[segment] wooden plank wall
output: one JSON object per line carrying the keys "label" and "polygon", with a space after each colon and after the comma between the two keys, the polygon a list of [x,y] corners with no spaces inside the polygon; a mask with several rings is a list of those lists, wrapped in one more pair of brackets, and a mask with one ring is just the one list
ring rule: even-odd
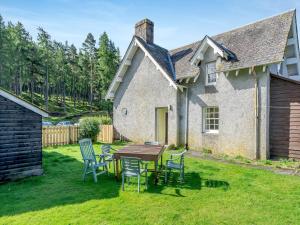
{"label": "wooden plank wall", "polygon": [[[49,126],[47,127],[43,127],[43,129],[42,142],[44,147],[48,146],[61,145],[71,144],[78,143],[79,137],[79,126]],[[97,137],[97,141],[107,143],[112,143],[114,139],[113,134],[113,125],[101,125],[100,128],[100,132]]]}
{"label": "wooden plank wall", "polygon": [[300,159],[300,86],[299,84],[288,81],[272,76],[270,86],[271,93],[270,94],[270,156],[274,158],[289,158]]}
{"label": "wooden plank wall", "polygon": [[112,143],[114,139],[114,134],[113,125],[101,125],[100,127],[100,131],[97,137],[97,141],[107,143]]}
{"label": "wooden plank wall", "polygon": [[38,175],[42,173],[42,120],[41,116],[1,96],[0,97],[0,182],[2,181],[20,178],[32,175]]}

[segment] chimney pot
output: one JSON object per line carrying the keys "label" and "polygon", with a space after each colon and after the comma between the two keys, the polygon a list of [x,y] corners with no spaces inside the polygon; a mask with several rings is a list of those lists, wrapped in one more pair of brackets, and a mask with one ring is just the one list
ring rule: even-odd
{"label": "chimney pot", "polygon": [[153,44],[154,34],[154,23],[150,20],[146,18],[136,23],[135,28],[135,35],[138,36],[143,39],[146,43]]}

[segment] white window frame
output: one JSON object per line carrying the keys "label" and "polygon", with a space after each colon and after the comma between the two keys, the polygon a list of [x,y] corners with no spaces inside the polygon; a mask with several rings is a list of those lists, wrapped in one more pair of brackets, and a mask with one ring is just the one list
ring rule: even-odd
{"label": "white window frame", "polygon": [[[216,61],[214,61],[206,63],[206,81],[205,85],[208,86],[212,86],[216,85],[217,77],[218,77],[216,71]],[[208,76],[211,74],[215,74],[215,76],[216,78],[214,82],[209,82]],[[214,73],[209,72],[209,66],[212,66],[210,65],[214,65],[215,69]]]}
{"label": "white window frame", "polygon": [[[220,123],[219,124],[220,120],[219,107],[217,106],[206,106],[208,107],[203,107],[202,113],[203,117],[203,132],[206,133],[212,133],[216,134],[219,133]],[[207,120],[217,121],[217,123],[211,125],[217,126],[216,125],[218,126],[218,129],[213,129],[207,128],[207,124]],[[210,113],[215,114],[217,113],[218,115],[218,117],[209,117],[209,119],[207,118],[207,114]],[[212,112],[207,112],[208,109],[214,109],[214,111]],[[208,125],[210,127],[211,124]],[[217,111],[216,110],[217,108]]]}

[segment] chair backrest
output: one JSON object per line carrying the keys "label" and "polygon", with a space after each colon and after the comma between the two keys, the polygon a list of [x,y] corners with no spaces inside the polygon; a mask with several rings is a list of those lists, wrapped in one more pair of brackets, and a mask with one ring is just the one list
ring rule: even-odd
{"label": "chair backrest", "polygon": [[127,172],[132,172],[138,174],[140,172],[141,160],[140,158],[132,157],[121,157],[122,169],[122,171]]}
{"label": "chair backrest", "polygon": [[93,147],[91,139],[83,139],[79,141],[81,153],[84,161],[88,160],[89,161],[95,162],[96,164],[96,158]]}
{"label": "chair backrest", "polygon": [[101,146],[102,153],[105,154],[110,153],[111,149],[111,146],[107,144],[105,144]]}
{"label": "chair backrest", "polygon": [[155,141],[148,141],[144,142],[144,145],[159,145],[159,142]]}
{"label": "chair backrest", "polygon": [[184,156],[187,151],[186,149],[181,153],[179,154],[181,154],[180,157],[180,165],[184,165]]}
{"label": "chair backrest", "polygon": [[176,161],[179,160],[180,165],[184,165],[184,156],[187,151],[186,148],[183,152],[176,154],[173,155],[176,156]]}

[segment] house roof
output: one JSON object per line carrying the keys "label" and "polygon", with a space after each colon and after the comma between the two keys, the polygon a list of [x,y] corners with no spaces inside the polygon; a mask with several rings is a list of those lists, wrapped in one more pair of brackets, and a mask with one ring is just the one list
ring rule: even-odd
{"label": "house roof", "polygon": [[170,78],[175,79],[175,75],[173,70],[173,66],[171,62],[170,57],[168,50],[159,46],[155,44],[146,43],[143,39],[137,36],[134,37],[139,40],[139,41],[147,50],[152,56],[155,60],[164,70],[170,77]]}
{"label": "house roof", "polygon": [[[252,67],[252,66],[263,65],[280,62],[283,60],[284,52],[290,28],[295,14],[295,9],[287,12],[250,24],[241,27],[230,31],[213,36],[210,38],[213,40],[225,49],[231,52],[236,56],[237,60],[224,61],[222,71],[227,71]],[[199,69],[195,66],[191,65],[190,60],[198,48],[201,44],[201,40],[200,41],[169,51],[173,62],[175,66],[176,79],[179,79],[196,75],[199,73]]]}
{"label": "house roof", "polygon": [[42,109],[41,109],[26,101],[11,93],[1,88],[0,89],[0,96],[1,96],[14,102],[19,105],[23,106],[23,107],[28,109],[44,117],[48,117],[48,113]]}
{"label": "house roof", "polygon": [[114,93],[119,86],[118,75],[122,77],[126,70],[125,62],[131,52],[136,52],[132,46],[134,40],[137,40],[139,45],[150,57],[153,62],[157,67],[170,82],[171,86],[173,86],[177,89],[176,81],[185,78],[198,76],[200,73],[200,68],[192,63],[191,60],[201,45],[204,40],[208,39],[229,57],[222,60],[223,67],[218,71],[228,71],[241,69],[255,66],[272,64],[282,62],[289,32],[295,15],[295,9],[287,12],[268,18],[210,37],[206,36],[201,40],[172,50],[168,50],[155,44],[145,42],[141,37],[134,36],[131,43],[128,48],[119,68],[106,96],[106,99],[114,99],[109,95]]}

